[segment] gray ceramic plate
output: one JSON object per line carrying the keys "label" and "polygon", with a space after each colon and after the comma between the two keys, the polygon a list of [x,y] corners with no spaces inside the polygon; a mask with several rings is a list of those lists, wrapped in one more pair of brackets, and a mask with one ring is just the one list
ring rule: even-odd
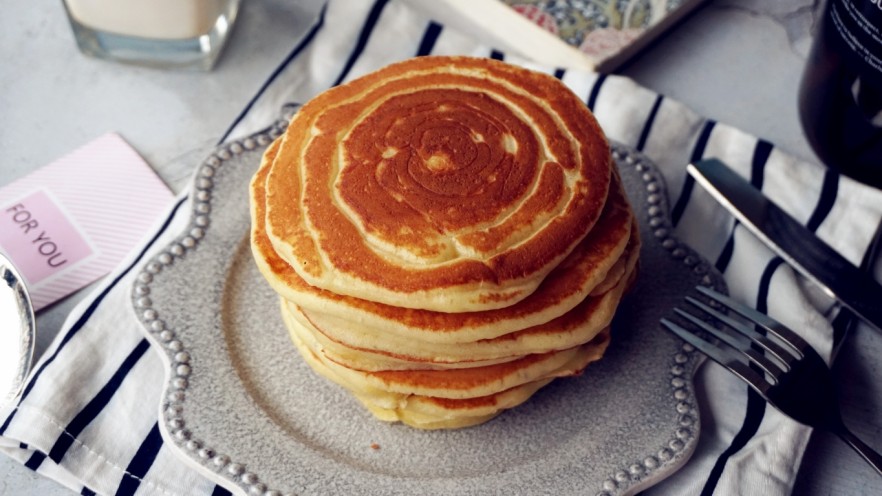
{"label": "gray ceramic plate", "polygon": [[312,373],[291,345],[280,317],[276,297],[257,271],[249,250],[248,183],[263,150],[285,123],[281,121],[264,132],[219,149],[198,168],[192,187],[191,227],[145,265],[133,289],[133,302],[146,332],[169,366],[160,424],[165,439],[208,476],[239,494],[586,494],[631,494],[669,475],[686,461],[696,445],[700,425],[691,379],[700,357],[656,324],[696,284],[721,287],[721,280],[710,266],[669,234],[667,197],[659,174],[643,155],[616,145],[614,154],[639,219],[644,244],[639,282],[620,308],[607,355],[578,378],[555,381],[523,405],[477,427],[453,431],[424,431],[377,421],[345,391]]}

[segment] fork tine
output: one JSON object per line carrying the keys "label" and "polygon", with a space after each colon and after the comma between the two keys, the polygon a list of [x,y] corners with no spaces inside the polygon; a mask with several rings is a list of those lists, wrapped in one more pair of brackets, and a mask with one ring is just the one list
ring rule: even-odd
{"label": "fork tine", "polygon": [[782,366],[774,362],[751,347],[751,341],[748,339],[740,339],[736,336],[718,329],[697,317],[679,308],[674,308],[674,312],[698,327],[713,335],[745,356],[777,381],[777,377],[784,371]]}
{"label": "fork tine", "polygon": [[691,297],[687,296],[686,301],[718,320],[760,346],[763,349],[768,352],[778,360],[785,365],[785,370],[789,370],[793,361],[801,356],[787,349],[758,332],[752,327],[736,320]]}
{"label": "fork tine", "polygon": [[724,295],[705,287],[697,286],[696,290],[759,325],[776,336],[786,345],[792,349],[800,358],[805,355],[805,350],[812,349],[808,343],[794,332],[779,322],[764,314],[746,306]]}
{"label": "fork tine", "polygon": [[688,330],[663,317],[660,322],[663,326],[733,373],[744,381],[764,398],[768,400],[767,392],[771,386],[759,373],[748,366],[730,353],[702,339]]}
{"label": "fork tine", "polygon": [[[760,326],[779,339],[784,346],[792,348],[799,358],[792,358],[794,366],[780,375],[780,379],[773,384],[767,383],[766,376],[777,380],[776,374],[764,374],[752,366],[760,363],[748,355],[753,362],[749,365],[733,352],[733,348],[720,347],[706,340],[697,329],[703,329],[729,344],[740,339],[751,339],[746,336],[726,338],[708,323],[686,311],[675,308],[675,313],[695,325],[687,329],[665,318],[660,319],[661,325],[693,346],[743,380],[772,406],[798,422],[835,433],[858,453],[878,472],[882,475],[882,456],[853,435],[843,423],[836,397],[836,388],[829,368],[824,359],[807,343],[783,325],[724,296],[699,286],[698,291]],[[751,352],[760,353],[760,349],[754,348],[751,340],[747,348]],[[701,309],[704,305],[692,298],[690,303]],[[707,315],[714,317],[720,314],[711,308]],[[739,351],[747,355],[743,346],[736,346]]]}

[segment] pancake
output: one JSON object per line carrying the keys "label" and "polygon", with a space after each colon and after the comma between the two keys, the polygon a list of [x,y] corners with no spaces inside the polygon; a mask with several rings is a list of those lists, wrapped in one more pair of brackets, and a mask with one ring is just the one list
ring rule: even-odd
{"label": "pancake", "polygon": [[610,324],[620,299],[632,282],[635,273],[638,253],[633,249],[622,261],[624,273],[606,293],[586,298],[581,304],[565,314],[548,322],[493,338],[461,343],[427,343],[412,337],[401,337],[387,333],[381,328],[371,328],[359,323],[324,314],[317,314],[299,307],[294,302],[285,301],[285,310],[318,340],[326,353],[339,363],[364,370],[459,368],[510,360],[526,354],[544,353],[569,348],[589,341]]}
{"label": "pancake", "polygon": [[410,371],[367,373],[342,367],[326,357],[320,345],[310,340],[308,335],[295,330],[298,324],[294,319],[286,318],[293,341],[307,364],[319,374],[351,391],[358,400],[381,421],[401,421],[411,426],[425,429],[456,428],[479,424],[491,419],[504,410],[521,404],[539,389],[555,378],[580,374],[589,363],[601,357],[609,342],[609,333],[607,329],[590,342],[570,350],[542,355],[531,355],[507,364],[454,371]]}
{"label": "pancake", "polygon": [[[400,370],[368,372],[349,368],[330,359],[314,341],[307,344],[322,361],[324,365],[334,371],[342,383],[356,391],[367,390],[378,390],[394,393],[456,399],[481,397],[538,380],[571,375],[582,369],[593,355],[588,353],[589,348],[595,347],[594,343],[554,352],[527,355],[509,362],[463,369],[431,370]],[[295,319],[288,322],[289,328],[299,326]]]}
{"label": "pancake", "polygon": [[632,213],[617,175],[612,175],[613,181],[603,213],[593,229],[567,258],[553,270],[530,296],[509,307],[486,311],[455,313],[403,308],[338,294],[312,286],[300,277],[299,273],[277,254],[265,231],[265,181],[282,143],[278,140],[271,145],[251,183],[251,247],[258,268],[276,292],[306,310],[321,315],[330,315],[356,322],[365,329],[381,329],[384,334],[438,343],[457,343],[488,339],[548,322],[573,309],[602,284],[615,284],[615,269],[627,246],[635,253],[640,249]]}
{"label": "pancake", "polygon": [[377,390],[369,391],[354,391],[341,381],[331,369],[327,368],[315,353],[294,339],[295,345],[305,362],[319,375],[349,390],[358,401],[379,420],[390,422],[400,421],[415,428],[424,429],[450,429],[474,426],[490,420],[506,409],[520,405],[539,389],[549,383],[553,379],[546,379],[526,384],[504,391],[479,398],[456,400],[391,393]]}
{"label": "pancake", "polygon": [[527,400],[537,391],[552,381],[552,379],[546,379],[525,384],[505,391],[479,398],[454,400],[430,397],[411,396],[397,408],[381,408],[355,395],[369,411],[382,420],[391,421],[400,421],[407,425],[422,429],[448,429],[474,426],[492,419],[507,409],[514,408]]}
{"label": "pancake", "polygon": [[472,312],[508,307],[532,294],[548,274],[574,250],[592,229],[604,209],[612,175],[609,146],[597,122],[581,100],[554,77],[488,59],[461,57],[421,57],[394,64],[318,95],[300,109],[288,126],[266,178],[265,232],[276,253],[309,285],[338,294],[398,307],[447,312]]}

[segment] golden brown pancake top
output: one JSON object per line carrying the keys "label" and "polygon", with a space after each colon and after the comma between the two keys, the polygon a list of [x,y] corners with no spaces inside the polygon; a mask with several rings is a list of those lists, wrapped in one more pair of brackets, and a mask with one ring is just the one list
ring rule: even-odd
{"label": "golden brown pancake top", "polygon": [[320,94],[300,109],[288,128],[266,181],[267,231],[277,251],[310,285],[391,305],[447,311],[475,310],[504,307],[528,296],[547,273],[581,241],[597,221],[605,204],[610,180],[609,146],[586,105],[554,77],[491,60],[463,57],[423,57],[398,63]]}
{"label": "golden brown pancake top", "polygon": [[[613,183],[604,212],[592,230],[564,261],[547,276],[539,288],[528,297],[507,308],[474,312],[452,313],[398,307],[338,294],[309,285],[291,266],[277,254],[265,231],[265,180],[279,144],[270,145],[264,158],[265,162],[255,175],[252,184],[252,247],[255,258],[266,265],[268,273],[264,274],[277,289],[287,289],[295,295],[308,295],[324,303],[331,303],[334,307],[318,308],[308,300],[286,293],[287,297],[297,301],[299,305],[316,310],[327,311],[337,307],[337,312],[355,311],[362,315],[369,314],[385,321],[429,331],[450,332],[502,325],[509,331],[536,325],[558,316],[577,305],[597,283],[601,282],[605,274],[621,255],[630,236],[635,235],[630,208],[617,176],[613,175]],[[556,306],[561,306],[555,312],[546,312]],[[560,304],[565,300],[573,300],[565,305]],[[634,244],[633,249],[639,249],[639,244]]]}

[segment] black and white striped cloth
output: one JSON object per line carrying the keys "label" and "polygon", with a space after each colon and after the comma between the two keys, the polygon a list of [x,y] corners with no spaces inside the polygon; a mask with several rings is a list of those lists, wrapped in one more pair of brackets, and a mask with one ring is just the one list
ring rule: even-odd
{"label": "black and white striped cloth", "polygon": [[[720,157],[856,264],[860,264],[882,216],[882,193],[839,177],[815,164],[798,161],[769,143],[695,114],[679,103],[645,89],[622,77],[542,67],[540,61],[519,60],[478,44],[468,37],[422,16],[400,0],[331,0],[303,38],[293,41],[291,51],[222,138],[221,142],[245,136],[272,122],[285,102],[302,102],[326,88],[403,58],[427,54],[464,54],[500,58],[554,74],[585,99],[610,138],[642,150],[658,165],[666,180],[678,237],[695,248],[723,272],[732,295],[793,327],[811,332],[805,337],[828,357],[834,347],[833,305],[813,292],[794,272],[739,225],[685,175],[685,163],[706,156]],[[83,494],[221,495],[230,493],[192,471],[176,457],[160,436],[157,419],[164,365],[144,337],[129,302],[131,284],[140,264],[174,237],[189,221],[190,199],[184,193],[142,247],[73,312],[54,343],[37,364],[19,401],[0,410],[0,450],[28,467]],[[699,446],[687,466],[649,490],[645,494],[789,494],[811,431],[780,415],[719,366],[708,364],[699,371],[703,414]]]}

